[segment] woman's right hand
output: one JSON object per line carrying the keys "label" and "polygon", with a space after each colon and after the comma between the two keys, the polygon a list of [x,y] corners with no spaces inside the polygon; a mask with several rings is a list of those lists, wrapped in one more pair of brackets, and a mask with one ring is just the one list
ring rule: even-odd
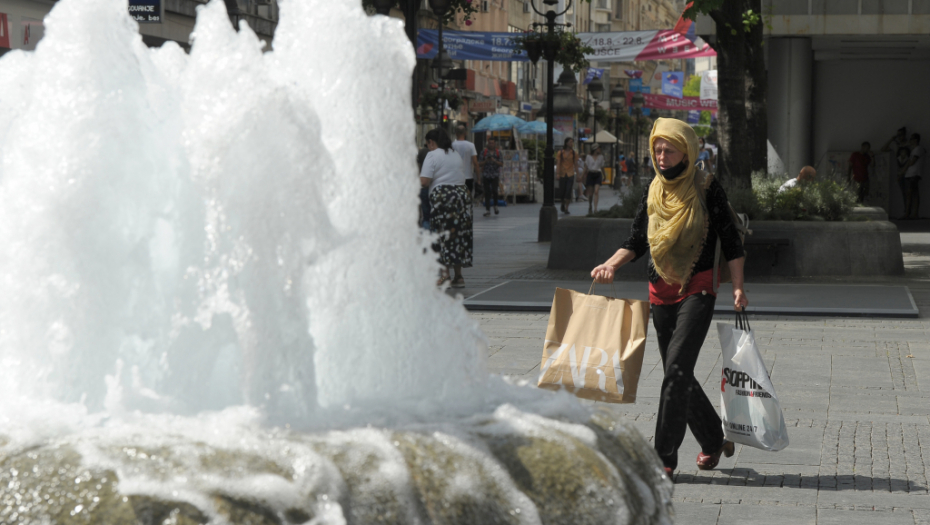
{"label": "woman's right hand", "polygon": [[613,282],[616,269],[614,266],[605,263],[594,268],[591,273],[591,277],[599,284],[609,284]]}

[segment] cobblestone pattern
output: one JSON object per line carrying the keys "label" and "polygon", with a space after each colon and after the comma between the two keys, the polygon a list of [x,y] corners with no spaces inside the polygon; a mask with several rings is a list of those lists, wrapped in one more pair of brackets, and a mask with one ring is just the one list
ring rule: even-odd
{"label": "cobblestone pattern", "polygon": [[[798,405],[783,401],[789,434],[800,437],[795,447],[809,447],[819,441],[811,459],[797,464],[779,464],[785,453],[768,456],[758,464],[741,453],[735,460],[712,471],[689,470],[683,461],[674,477],[676,487],[673,499],[680,516],[676,523],[721,525],[746,521],[734,516],[762,512],[760,523],[795,523],[758,508],[783,507],[786,516],[798,516],[796,523],[874,523],[930,525],[930,421],[926,415],[930,406],[930,391],[923,374],[930,359],[930,323],[926,319],[912,320],[850,318],[802,318],[786,316],[755,316],[750,320],[767,364],[773,371],[773,378]],[[491,353],[511,359],[521,350],[538,359],[548,314],[474,314],[491,341]],[[658,399],[654,396],[661,368],[649,375],[645,362],[640,384],[641,396],[634,405],[624,406],[627,419],[651,441]],[[714,328],[710,330],[699,362],[700,376],[716,382],[715,370],[719,369],[719,345]],[[812,359],[825,368],[823,378],[804,384],[817,374],[796,382],[778,372],[820,374],[804,370],[805,359]],[[714,392],[714,385],[704,382],[708,393]],[[652,343],[646,353],[656,353]]]}

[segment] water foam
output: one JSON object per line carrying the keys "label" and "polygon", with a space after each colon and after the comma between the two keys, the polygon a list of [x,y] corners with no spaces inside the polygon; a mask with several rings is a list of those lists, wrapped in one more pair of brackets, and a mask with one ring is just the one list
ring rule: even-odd
{"label": "water foam", "polygon": [[510,523],[540,523],[542,495],[528,496],[500,459],[515,450],[555,450],[568,465],[575,450],[606,477],[579,485],[591,502],[618,501],[606,515],[625,522],[628,505],[642,505],[661,522],[667,503],[655,488],[655,457],[591,452],[608,439],[626,439],[636,451],[648,449],[639,438],[598,434],[589,414],[571,397],[510,385],[485,370],[486,341],[460,303],[434,288],[437,262],[416,222],[417,192],[413,117],[409,97],[414,56],[399,20],[365,15],[358,2],[290,1],[281,4],[281,19],[270,53],[246,24],[234,32],[220,0],[199,8],[190,55],[171,42],[156,50],[144,46],[123,0],[60,0],[46,19],[46,33],[35,52],[10,51],[0,61],[0,114],[19,116],[0,129],[0,400],[0,454],[12,468],[0,472],[0,522],[19,513],[106,521],[123,512],[151,512],[151,499],[181,505],[173,510],[220,524],[255,503],[289,524],[313,517],[319,523],[366,522],[388,516],[399,524],[444,521],[439,516],[484,512],[509,516]]}
{"label": "water foam", "polygon": [[[193,412],[246,403],[284,419],[305,418],[318,408],[381,402],[459,403],[484,375],[482,340],[474,323],[431,285],[436,266],[415,223],[417,185],[409,91],[414,57],[398,20],[367,16],[352,2],[291,2],[283,4],[273,52],[262,53],[262,43],[247,26],[235,33],[219,1],[200,9],[189,57],[171,42],[160,49],[146,49],[120,0],[85,0],[60,2],[48,17],[46,35],[35,53],[13,52],[4,58],[0,110],[29,117],[14,120],[0,138],[2,194],[5,199],[0,232],[8,251],[2,262],[0,354],[12,372],[9,393],[83,403],[91,409]],[[337,19],[342,34],[357,35],[350,45],[328,30]],[[108,31],[86,30],[98,24]]]}

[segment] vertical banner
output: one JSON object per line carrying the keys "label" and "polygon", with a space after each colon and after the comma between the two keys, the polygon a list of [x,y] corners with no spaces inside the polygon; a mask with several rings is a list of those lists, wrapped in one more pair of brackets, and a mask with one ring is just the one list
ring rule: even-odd
{"label": "vertical banner", "polygon": [[11,49],[12,47],[12,40],[10,36],[10,32],[9,19],[7,13],[0,13],[0,47]]}
{"label": "vertical banner", "polygon": [[561,115],[555,114],[553,117],[553,129],[564,134],[564,137],[574,137],[574,117],[571,115]]}
{"label": "vertical banner", "polygon": [[718,96],[717,70],[702,71],[700,94],[700,100],[717,100]]}
{"label": "vertical banner", "polygon": [[663,72],[662,77],[662,94],[676,98],[683,98],[684,72]]}
{"label": "vertical banner", "polygon": [[605,70],[596,68],[588,68],[585,79],[584,78],[583,85],[590,84],[593,80],[598,78],[602,78]]}
{"label": "vertical banner", "polygon": [[42,20],[25,17],[23,17],[21,21],[22,29],[22,42],[21,49],[29,51],[34,50],[37,44],[44,35],[44,25]]}
{"label": "vertical banner", "polygon": [[700,120],[700,110],[689,110],[687,116],[687,123],[690,125],[698,124]]}

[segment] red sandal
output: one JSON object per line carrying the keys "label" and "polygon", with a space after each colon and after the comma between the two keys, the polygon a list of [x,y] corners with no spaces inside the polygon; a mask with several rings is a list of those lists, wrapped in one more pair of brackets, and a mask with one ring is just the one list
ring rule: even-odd
{"label": "red sandal", "polygon": [[698,469],[703,470],[710,470],[715,468],[719,462],[721,454],[728,458],[733,456],[735,448],[734,443],[726,440],[719,451],[711,455],[707,455],[702,452],[698,454],[696,461]]}

